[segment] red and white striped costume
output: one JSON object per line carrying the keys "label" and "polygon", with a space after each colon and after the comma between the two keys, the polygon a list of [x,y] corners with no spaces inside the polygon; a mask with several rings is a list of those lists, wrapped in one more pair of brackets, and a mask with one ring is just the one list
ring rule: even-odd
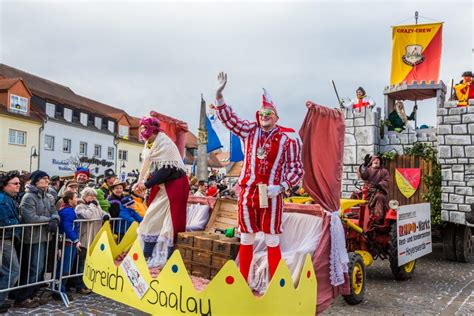
{"label": "red and white striped costume", "polygon": [[[226,105],[224,99],[218,99],[217,104],[217,114],[222,123],[233,133],[244,141],[244,162],[239,180],[241,188],[238,205],[240,231],[244,233],[255,233],[259,231],[269,234],[281,234],[281,218],[283,203],[281,194],[269,200],[269,208],[260,208],[259,201],[259,196],[257,184],[261,183],[269,185],[281,185],[286,189],[298,184],[304,174],[301,157],[301,142],[298,138],[292,139],[283,127],[276,126],[271,132],[263,132],[258,123],[239,119],[230,107]],[[265,159],[258,159],[257,154],[257,148],[264,145],[267,154]]]}

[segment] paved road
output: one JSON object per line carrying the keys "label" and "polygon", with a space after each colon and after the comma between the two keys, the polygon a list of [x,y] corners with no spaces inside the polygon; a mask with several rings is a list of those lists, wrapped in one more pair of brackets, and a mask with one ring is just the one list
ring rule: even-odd
{"label": "paved road", "polygon": [[[433,314],[454,315],[474,315],[474,263],[464,264],[446,261],[440,258],[442,251],[441,246],[435,244],[433,253],[418,261],[414,278],[408,281],[400,282],[394,281],[387,262],[377,262],[366,271],[368,280],[365,300],[362,304],[355,306],[348,306],[341,297],[337,298],[329,309],[324,312],[325,315],[341,314],[364,315],[429,315]],[[9,314],[13,315],[27,313],[45,315],[146,315],[128,307],[92,293],[86,296],[77,296],[68,309],[59,302],[55,301],[34,310],[20,309],[11,309]]]}
{"label": "paved road", "polygon": [[324,314],[340,314],[365,315],[369,314],[422,315],[430,314],[457,315],[474,315],[474,263],[466,264],[452,262],[442,259],[442,249],[440,245],[435,244],[433,253],[418,261],[414,277],[407,281],[395,281],[392,277],[388,262],[379,261],[367,269],[367,289],[364,302],[356,306],[348,306],[341,297],[337,298],[333,304]]}

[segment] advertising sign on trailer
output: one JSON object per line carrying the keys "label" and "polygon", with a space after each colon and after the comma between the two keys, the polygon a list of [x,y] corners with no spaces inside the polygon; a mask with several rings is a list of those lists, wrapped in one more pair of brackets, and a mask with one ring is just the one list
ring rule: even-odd
{"label": "advertising sign on trailer", "polygon": [[406,205],[400,207],[397,212],[397,219],[398,257],[398,262],[399,266],[421,257],[432,252],[431,228],[430,215],[430,203],[421,203],[419,204]]}

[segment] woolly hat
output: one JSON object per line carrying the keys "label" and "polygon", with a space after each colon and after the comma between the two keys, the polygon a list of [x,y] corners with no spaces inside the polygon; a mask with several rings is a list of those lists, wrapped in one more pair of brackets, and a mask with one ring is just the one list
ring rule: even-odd
{"label": "woolly hat", "polygon": [[158,134],[161,131],[160,126],[160,120],[156,117],[157,113],[153,111],[152,111],[149,116],[144,117],[140,119],[139,124],[144,127],[142,128],[144,129],[140,130],[140,135],[143,140],[148,140],[148,138],[154,134]]}
{"label": "woolly hat", "polygon": [[88,169],[84,167],[79,167],[76,169],[75,176],[76,178],[78,175],[82,173],[83,174],[87,175],[88,177],[90,176],[90,172],[89,169]]}
{"label": "woolly hat", "polygon": [[40,179],[44,177],[48,177],[49,179],[49,175],[45,172],[41,170],[35,170],[30,176],[31,183],[32,185],[36,185],[36,184]]}

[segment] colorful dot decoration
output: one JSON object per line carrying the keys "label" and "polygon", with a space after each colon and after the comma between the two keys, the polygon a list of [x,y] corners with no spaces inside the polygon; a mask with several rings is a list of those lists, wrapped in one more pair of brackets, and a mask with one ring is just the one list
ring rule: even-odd
{"label": "colorful dot decoration", "polygon": [[105,250],[105,245],[102,243],[100,246],[100,250],[103,251]]}
{"label": "colorful dot decoration", "polygon": [[307,278],[310,278],[311,276],[311,271],[307,271]]}
{"label": "colorful dot decoration", "polygon": [[280,281],[280,286],[283,287],[285,286],[285,280],[282,278]]}
{"label": "colorful dot decoration", "polygon": [[225,280],[227,284],[231,285],[232,284],[233,284],[235,280],[234,277],[230,276],[227,276]]}
{"label": "colorful dot decoration", "polygon": [[178,266],[175,264],[173,264],[171,268],[171,269],[173,273],[177,273],[178,271]]}
{"label": "colorful dot decoration", "polygon": [[136,261],[137,261],[139,257],[138,254],[139,253],[134,253],[133,256],[133,260]]}

